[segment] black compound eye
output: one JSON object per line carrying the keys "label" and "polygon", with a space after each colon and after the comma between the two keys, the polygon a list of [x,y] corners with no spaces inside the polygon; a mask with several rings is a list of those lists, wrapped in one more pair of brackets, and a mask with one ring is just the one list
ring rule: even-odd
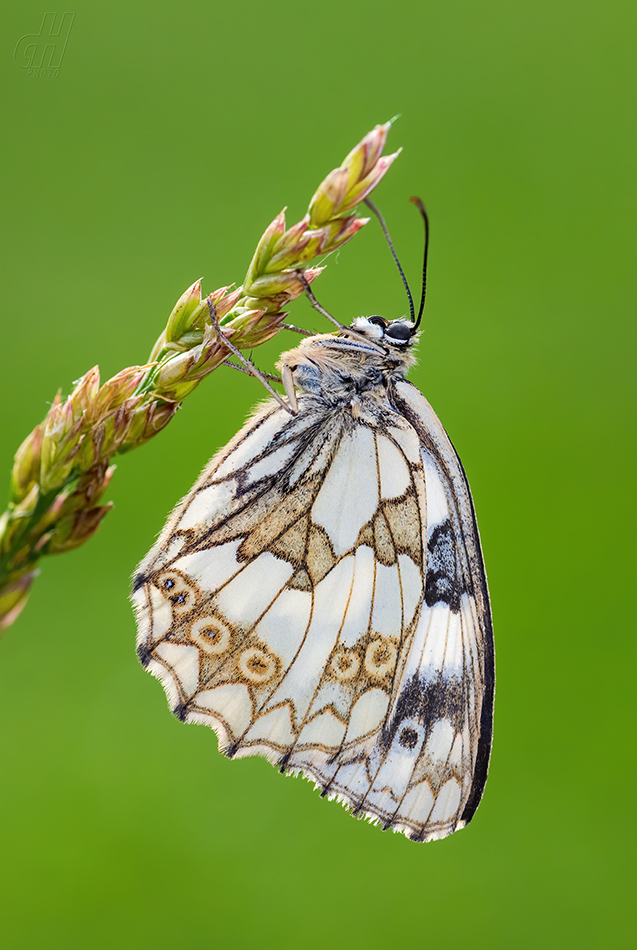
{"label": "black compound eye", "polygon": [[397,322],[393,323],[390,323],[386,330],[386,337],[401,342],[406,342],[410,340],[413,334],[412,328],[403,322]]}
{"label": "black compound eye", "polygon": [[374,325],[379,326],[384,329],[387,327],[388,323],[385,319],[378,315],[374,315],[367,318],[369,323]]}

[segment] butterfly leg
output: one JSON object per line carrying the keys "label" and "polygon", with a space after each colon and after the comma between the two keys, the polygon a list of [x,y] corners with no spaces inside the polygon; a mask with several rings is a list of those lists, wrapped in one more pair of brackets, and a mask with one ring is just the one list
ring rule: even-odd
{"label": "butterfly leg", "polygon": [[316,335],[316,333],[296,326],[286,322],[281,323],[282,328],[295,332],[308,337]]}
{"label": "butterfly leg", "polygon": [[[223,365],[231,368],[250,376],[254,376],[253,372],[242,365],[240,365],[229,360],[225,360]],[[266,373],[261,374],[267,379],[276,382],[281,383],[282,381],[281,377],[274,374]]]}
{"label": "butterfly leg", "polygon": [[265,376],[254,365],[251,361],[245,358],[239,349],[235,347],[223,332],[218,322],[216,314],[216,309],[211,299],[208,296],[207,301],[211,324],[221,342],[238,358],[245,368],[246,372],[256,377],[268,391],[286,411],[293,415],[295,414],[295,410],[290,407],[272,387]]}
{"label": "butterfly leg", "polygon": [[313,308],[337,327],[341,332],[349,337],[365,342],[368,346],[384,354],[384,350],[361,334],[350,328],[343,325],[326,310],[318,301],[312,291],[303,271],[298,269],[296,273]]}
{"label": "butterfly leg", "polygon": [[343,325],[335,318],[319,303],[310,287],[310,285],[305,276],[304,271],[299,269],[296,273],[313,308],[319,313],[331,322],[343,332],[347,332],[348,328]]}
{"label": "butterfly leg", "polygon": [[292,368],[285,363],[282,368],[282,380],[289,403],[290,406],[295,414],[298,410],[298,405],[294,383],[293,372]]}

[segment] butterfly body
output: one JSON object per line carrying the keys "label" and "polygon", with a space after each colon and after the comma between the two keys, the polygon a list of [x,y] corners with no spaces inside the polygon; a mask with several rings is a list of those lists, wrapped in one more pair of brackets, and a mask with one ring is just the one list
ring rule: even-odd
{"label": "butterfly body", "polygon": [[139,626],[138,651],[143,664],[164,683],[172,710],[183,720],[209,724],[218,733],[220,750],[230,756],[261,754],[285,771],[300,772],[313,779],[327,797],[337,797],[361,814],[421,841],[445,836],[469,822],[482,795],[489,759],[493,694],[493,645],[488,595],[472,501],[462,466],[434,411],[405,376],[413,362],[413,323],[359,317],[351,335],[309,337],[278,362],[295,414],[270,401],[257,411],[235,438],[213,458],[188,496],[177,507],[154,548],[140,566],[133,590]]}

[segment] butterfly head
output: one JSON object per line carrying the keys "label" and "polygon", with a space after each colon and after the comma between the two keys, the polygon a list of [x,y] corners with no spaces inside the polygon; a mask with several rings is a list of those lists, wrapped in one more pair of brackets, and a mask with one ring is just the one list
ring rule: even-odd
{"label": "butterfly head", "polygon": [[369,317],[358,317],[351,323],[351,329],[373,342],[385,347],[389,347],[399,351],[404,351],[410,348],[416,341],[417,327],[413,321],[403,317],[393,320],[388,320],[378,315],[373,315]]}

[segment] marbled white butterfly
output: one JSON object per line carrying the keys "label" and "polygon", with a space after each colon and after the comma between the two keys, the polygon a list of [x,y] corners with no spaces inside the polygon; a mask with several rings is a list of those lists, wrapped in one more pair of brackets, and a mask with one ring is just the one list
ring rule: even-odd
{"label": "marbled white butterfly", "polygon": [[182,721],[209,724],[218,734],[220,751],[230,757],[261,755],[287,773],[302,773],[316,782],[324,796],[344,801],[355,812],[420,841],[442,838],[470,822],[485,786],[491,744],[494,671],[492,628],[486,579],[470,490],[461,462],[434,411],[418,389],[406,379],[424,299],[417,319],[388,320],[362,316],[338,334],[311,335],[278,362],[292,411],[272,401],[259,408],[237,435],[212,459],[189,494],[175,509],[159,539],[140,566],[134,587],[140,660],[164,685],[172,710]]}

